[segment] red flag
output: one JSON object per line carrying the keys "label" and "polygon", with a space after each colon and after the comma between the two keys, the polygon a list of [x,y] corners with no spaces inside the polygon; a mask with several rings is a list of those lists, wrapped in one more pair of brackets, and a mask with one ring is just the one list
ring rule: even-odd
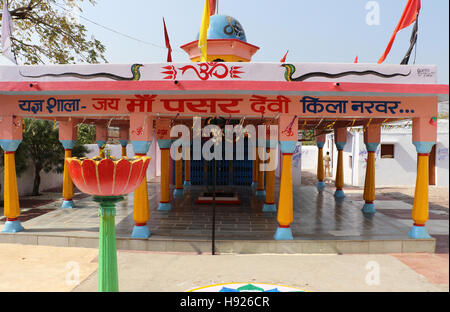
{"label": "red flag", "polygon": [[210,16],[211,16],[217,13],[217,8],[218,0],[209,0],[210,2]]}
{"label": "red flag", "polygon": [[287,55],[289,51],[288,49],[286,53],[284,56],[280,61],[282,63],[284,63],[286,60]]}
{"label": "red flag", "polygon": [[409,26],[416,21],[416,19],[420,11],[421,5],[420,0],[408,0],[407,4],[403,12],[400,20],[391,38],[385,51],[378,61],[378,64],[382,64],[389,53],[395,39],[397,32]]}
{"label": "red flag", "polygon": [[167,50],[168,48],[167,62],[172,62],[172,57],[171,55],[172,49],[170,45],[170,42],[166,26],[164,18],[163,19],[164,31],[165,39],[165,43]]}
{"label": "red flag", "polygon": [[354,63],[358,63],[358,56],[356,56],[354,62]]}

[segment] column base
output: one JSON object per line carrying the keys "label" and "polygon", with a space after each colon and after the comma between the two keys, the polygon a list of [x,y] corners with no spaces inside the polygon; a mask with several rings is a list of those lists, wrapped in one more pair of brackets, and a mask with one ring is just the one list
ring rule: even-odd
{"label": "column base", "polygon": [[61,207],[63,209],[71,209],[75,207],[73,200],[64,200]]}
{"label": "column base", "polygon": [[323,181],[317,182],[316,188],[317,186],[318,191],[323,191],[325,188],[325,183]]}
{"label": "column base", "polygon": [[274,239],[277,240],[293,240],[293,238],[292,231],[290,227],[285,228],[283,227],[278,227],[274,236]]}
{"label": "column base", "polygon": [[15,233],[19,232],[24,231],[24,227],[21,224],[19,220],[14,220],[16,221],[6,221],[4,227],[2,231],[4,233]]}
{"label": "column base", "polygon": [[369,213],[373,214],[376,213],[375,207],[373,203],[365,203],[361,211],[364,213]]}
{"label": "column base", "polygon": [[253,188],[257,188],[258,183],[256,182],[252,182],[251,187]]}
{"label": "column base", "polygon": [[170,211],[171,209],[171,204],[169,203],[162,203],[160,202],[157,209],[159,211]]}
{"label": "column base", "polygon": [[336,190],[334,194],[335,198],[344,198],[345,196],[345,194],[343,190]]}
{"label": "column base", "polygon": [[276,212],[277,210],[276,205],[274,204],[270,204],[264,203],[262,211],[265,212]]}
{"label": "column base", "polygon": [[175,189],[173,193],[173,194],[175,197],[179,197],[184,195],[184,189]]}
{"label": "column base", "polygon": [[184,181],[183,186],[191,186],[191,181]]}
{"label": "column base", "polygon": [[266,194],[265,190],[257,190],[255,194],[255,196],[260,197],[265,197],[266,195]]}
{"label": "column base", "polygon": [[136,225],[135,224],[131,237],[134,238],[146,238],[150,237],[151,234],[147,225],[140,226]]}
{"label": "column base", "polygon": [[425,226],[419,226],[413,225],[413,226],[408,234],[408,236],[414,239],[428,239],[432,237],[429,235],[427,230]]}

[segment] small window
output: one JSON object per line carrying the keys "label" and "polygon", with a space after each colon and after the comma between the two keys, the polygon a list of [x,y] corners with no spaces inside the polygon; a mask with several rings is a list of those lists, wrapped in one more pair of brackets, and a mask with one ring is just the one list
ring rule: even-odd
{"label": "small window", "polygon": [[394,144],[381,144],[380,157],[383,158],[392,158],[392,160],[395,156],[394,151],[395,151],[394,146]]}
{"label": "small window", "polygon": [[353,160],[352,156],[349,156],[349,168],[352,169],[353,165]]}

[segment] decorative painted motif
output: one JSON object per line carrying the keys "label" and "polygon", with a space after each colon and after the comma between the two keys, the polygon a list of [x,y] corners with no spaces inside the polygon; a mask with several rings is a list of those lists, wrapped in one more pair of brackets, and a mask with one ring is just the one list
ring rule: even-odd
{"label": "decorative painted motif", "polygon": [[399,76],[407,77],[411,74],[411,70],[406,74],[399,73],[389,74],[384,74],[373,70],[355,71],[347,71],[334,74],[323,72],[310,72],[295,78],[293,76],[297,68],[292,64],[281,64],[285,69],[285,77],[286,81],[304,81],[311,78],[318,77],[331,78],[329,79],[339,78],[347,76],[357,76],[374,75],[383,78],[391,78]]}
{"label": "decorative painted motif", "polygon": [[290,137],[294,135],[294,131],[292,130],[294,123],[297,118],[297,116],[294,116],[293,120],[292,121],[285,129],[280,132],[288,137]]}
{"label": "decorative painted motif", "polygon": [[[195,73],[198,78],[205,81],[211,78],[222,79],[228,78],[235,79],[240,79],[239,74],[245,73],[239,70],[243,68],[240,66],[234,66],[228,67],[228,65],[223,63],[215,62],[207,62],[205,63],[198,63],[194,65],[188,65],[178,68],[181,72],[182,77],[187,71],[191,71]],[[166,66],[162,68],[166,70],[161,73],[168,75],[163,78],[168,79],[174,80],[177,78],[178,72],[174,66]]]}
{"label": "decorative painted motif", "polygon": [[53,77],[72,77],[82,79],[105,78],[118,81],[138,81],[141,77],[140,68],[144,66],[143,64],[132,64],[131,69],[132,77],[124,77],[109,73],[103,73],[105,72],[89,74],[84,74],[73,72],[68,72],[57,74],[49,73],[38,75],[32,76],[34,75],[25,75],[21,72],[19,72],[22,77],[32,78]]}
{"label": "decorative painted motif", "polygon": [[288,286],[278,285],[274,284],[256,283],[224,283],[222,284],[218,284],[207,286],[202,287],[187,291],[190,292],[307,292],[299,288]]}
{"label": "decorative painted motif", "polygon": [[66,162],[73,182],[83,193],[100,196],[117,196],[127,194],[134,191],[142,182],[144,178],[150,161],[150,157],[136,157],[131,159],[123,158],[116,160],[112,158],[99,158],[89,159],[67,158]]}

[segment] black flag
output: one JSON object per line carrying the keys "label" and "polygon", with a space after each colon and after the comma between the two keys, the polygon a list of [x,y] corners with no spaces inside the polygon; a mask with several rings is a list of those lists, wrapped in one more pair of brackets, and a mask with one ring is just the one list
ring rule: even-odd
{"label": "black flag", "polygon": [[413,28],[410,40],[410,46],[407,51],[406,54],[400,64],[403,65],[407,65],[409,61],[410,56],[413,49],[417,42],[418,24],[418,13],[416,19],[416,20]]}

